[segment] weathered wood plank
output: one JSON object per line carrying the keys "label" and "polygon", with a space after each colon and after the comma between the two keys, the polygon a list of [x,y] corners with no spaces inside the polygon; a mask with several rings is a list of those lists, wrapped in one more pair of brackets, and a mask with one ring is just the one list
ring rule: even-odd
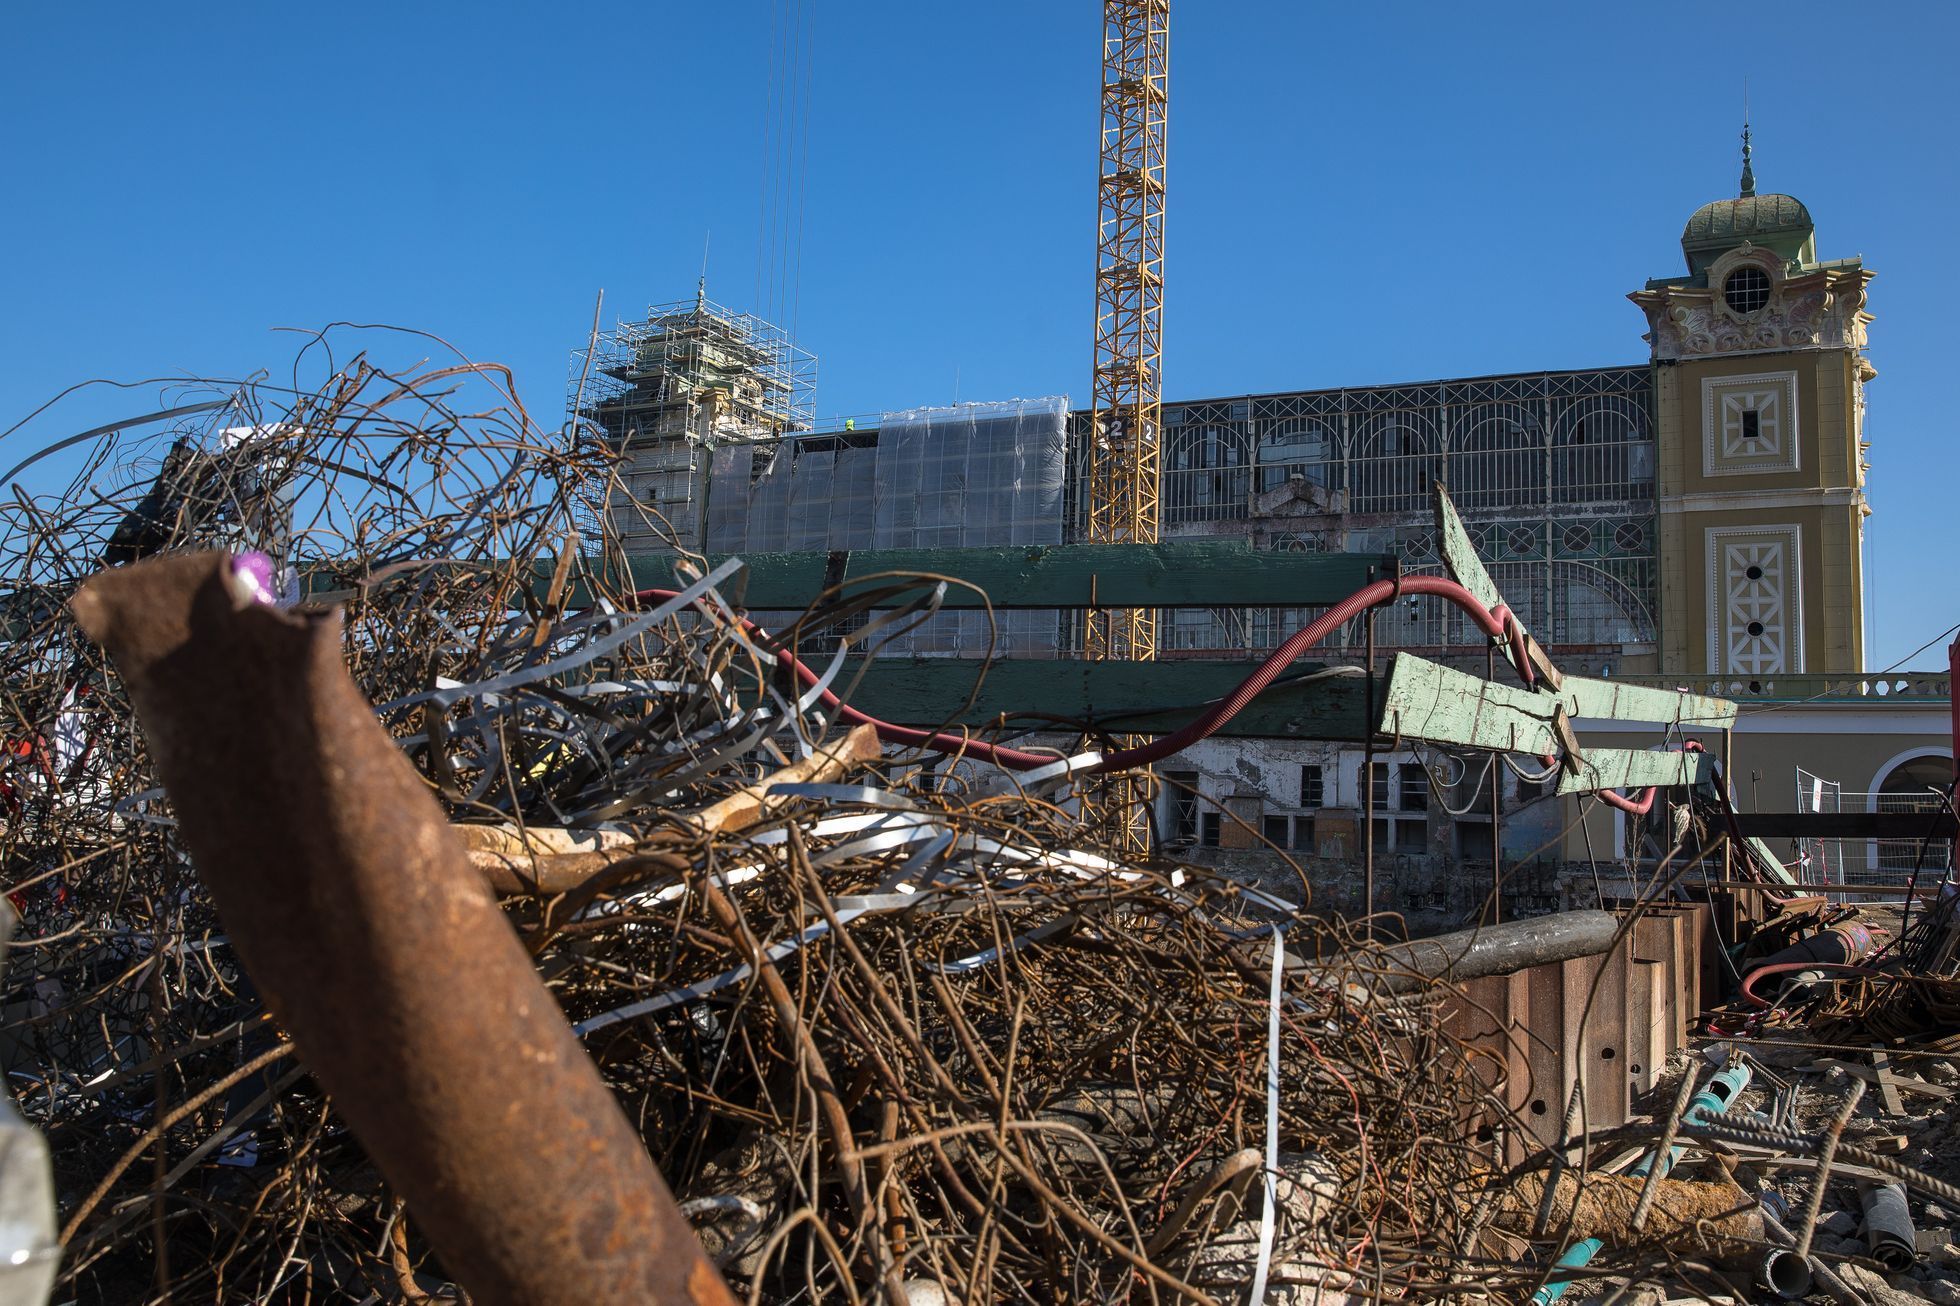
{"label": "weathered wood plank", "polygon": [[1578,771],[1561,774],[1558,786],[1559,794],[1587,792],[1602,789],[1636,788],[1697,784],[1709,774],[1710,760],[1708,754],[1697,752],[1652,751],[1592,748],[1585,750]]}
{"label": "weathered wood plank", "polygon": [[1882,1045],[1874,1043],[1870,1049],[1870,1057],[1883,1108],[1888,1115],[1897,1117],[1906,1114],[1898,1087],[1891,1073],[1888,1053]]}
{"label": "weathered wood plank", "polygon": [[[1887,1067],[1884,1071],[1838,1059],[1825,1058],[1795,1068],[1805,1072],[1827,1072],[1833,1069],[1840,1069],[1852,1077],[1864,1079],[1867,1083],[1882,1086],[1889,1083],[1894,1096],[1902,1091],[1944,1100],[1952,1098],[1957,1091],[1951,1086],[1935,1084],[1909,1076],[1894,1075],[1889,1068],[1889,1058],[1883,1048],[1875,1048],[1874,1064],[1882,1057],[1887,1057]],[[1898,1110],[1887,1108],[1889,1114],[1903,1114],[1903,1106]]]}
{"label": "weathered wood plank", "polygon": [[[1311,554],[1253,550],[1245,540],[1220,542],[1181,541],[1147,545],[1031,545],[985,548],[860,550],[742,554],[750,567],[740,601],[753,610],[806,608],[830,585],[882,573],[928,573],[957,577],[983,589],[995,609],[1082,609],[1102,607],[1166,608],[1331,605],[1366,584],[1369,568],[1386,575],[1393,559],[1363,554]],[[657,555],[632,558],[630,583],[637,589],[674,586],[673,557]],[[971,589],[950,585],[943,605],[949,609],[978,609],[986,605]],[[711,567],[730,555],[709,555]]]}
{"label": "weathered wood plank", "polygon": [[[963,707],[983,668],[978,659],[924,658],[878,658],[848,700],[858,709],[894,723],[925,727],[952,723],[984,728],[1005,713],[1039,712],[1073,720],[1092,714],[1111,729],[1140,734],[1167,734],[1199,716],[1205,704],[1235,689],[1252,668],[1245,661],[1176,661],[1140,663],[1054,659],[1001,660],[986,670],[971,708]],[[1365,738],[1365,675],[1339,674],[1304,684],[1278,684],[1254,701],[1219,733],[1228,737],[1319,739],[1358,742]],[[855,664],[839,679],[847,686]],[[1025,717],[1016,717],[1017,724],[1035,724]],[[1301,663],[1298,673],[1318,669]]]}

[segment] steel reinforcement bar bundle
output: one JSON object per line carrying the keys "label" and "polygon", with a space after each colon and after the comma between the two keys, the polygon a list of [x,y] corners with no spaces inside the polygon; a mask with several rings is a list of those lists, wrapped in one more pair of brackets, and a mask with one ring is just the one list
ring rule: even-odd
{"label": "steel reinforcement bar bundle", "polygon": [[[313,385],[207,383],[211,398],[67,442],[80,468],[66,488],[0,505],[5,621],[4,885],[24,924],[7,961],[6,1070],[23,1109],[53,1146],[63,1292],[98,1300],[429,1300],[454,1282],[482,1301],[770,1300],[1214,1300],[1307,1287],[1398,1299],[1536,1288],[1579,1213],[1517,1215],[1545,1156],[1508,1171],[1470,1122],[1505,1123],[1505,1086],[1440,1026],[1435,958],[1351,937],[1341,923],[1195,868],[1103,858],[1071,799],[1092,758],[1063,751],[1016,771],[975,760],[948,770],[844,728],[830,692],[844,657],[933,609],[936,581],[899,579],[912,604],[852,630],[862,599],[829,598],[796,623],[799,649],[833,638],[809,680],[720,596],[734,563],[665,600],[608,591],[608,540],[577,540],[619,473],[603,450],[532,423],[501,370],[467,363],[392,372],[319,341],[300,358]],[[1678,1229],[1598,1260],[1619,1267],[1725,1252]],[[301,584],[339,604],[295,604]]]}

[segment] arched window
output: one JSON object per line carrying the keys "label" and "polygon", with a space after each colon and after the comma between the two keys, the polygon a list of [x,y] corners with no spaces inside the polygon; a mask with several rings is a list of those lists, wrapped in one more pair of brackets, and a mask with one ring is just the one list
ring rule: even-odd
{"label": "arched window", "polygon": [[[1940,792],[1953,782],[1954,774],[1951,755],[1931,750],[1895,762],[1884,772],[1869,799],[1870,810],[1883,813],[1936,813],[1944,808]],[[1926,846],[1922,863],[1920,839],[1877,840],[1877,868],[1884,871],[1909,872],[1919,865],[1928,868],[1945,867],[1947,857],[1947,841],[1935,841]]]}
{"label": "arched window", "polygon": [[1261,494],[1281,488],[1292,478],[1299,477],[1323,489],[1337,488],[1338,455],[1337,438],[1320,419],[1294,417],[1264,424],[1257,448],[1258,487]]}
{"label": "arched window", "polygon": [[1353,491],[1350,510],[1359,513],[1418,511],[1430,506],[1432,484],[1441,477],[1442,466],[1434,426],[1427,414],[1412,410],[1365,414],[1357,420],[1351,469]]}
{"label": "arched window", "polygon": [[1651,643],[1655,638],[1655,625],[1645,597],[1623,579],[1602,567],[1588,563],[1561,560],[1552,564],[1552,585],[1555,620],[1547,633],[1561,644],[1618,648],[1633,644]]}
{"label": "arched window", "polygon": [[1554,503],[1568,503],[1607,500],[1651,500],[1654,488],[1654,444],[1643,405],[1626,397],[1607,395],[1577,400],[1555,415],[1552,471]]}
{"label": "arched window", "polygon": [[1232,424],[1200,422],[1168,427],[1162,490],[1163,519],[1169,523],[1221,520],[1245,515],[1249,508],[1250,462],[1249,440],[1242,428]]}
{"label": "arched window", "polygon": [[1544,434],[1537,414],[1516,404],[1478,404],[1469,411],[1470,424],[1458,441],[1449,484],[1452,498],[1461,509],[1538,506],[1544,504]]}

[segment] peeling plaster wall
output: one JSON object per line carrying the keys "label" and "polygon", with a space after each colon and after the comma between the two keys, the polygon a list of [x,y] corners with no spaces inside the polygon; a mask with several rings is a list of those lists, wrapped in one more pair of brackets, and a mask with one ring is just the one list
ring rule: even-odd
{"label": "peeling plaster wall", "polygon": [[[1366,908],[1361,747],[1317,741],[1214,740],[1197,744],[1159,768],[1166,779],[1194,772],[1199,800],[1186,842],[1167,849],[1174,857],[1214,867],[1276,895],[1332,913],[1359,914]],[[1479,763],[1472,777],[1481,796],[1470,798],[1467,790],[1427,791],[1426,810],[1410,809],[1401,792],[1401,764],[1418,762],[1415,752],[1378,753],[1391,778],[1385,806],[1376,807],[1375,909],[1406,915],[1411,931],[1449,928],[1480,912],[1490,890],[1488,799]],[[1506,915],[1558,910],[1593,896],[1590,881],[1568,887],[1562,867],[1559,835],[1569,819],[1563,799],[1520,797],[1520,778],[1506,767],[1502,772],[1502,830]],[[1318,808],[1301,804],[1301,771],[1304,766],[1320,766],[1323,786]],[[1178,794],[1168,783],[1159,801],[1159,830],[1173,831]],[[1286,824],[1272,831],[1280,850],[1244,831],[1232,817],[1262,832],[1267,817]],[[1203,813],[1218,812],[1217,844],[1208,847],[1203,822]],[[1439,780],[1460,779],[1452,764],[1430,753]],[[1444,804],[1471,807],[1460,820],[1449,816]],[[1312,839],[1300,838],[1302,820],[1312,822]]]}

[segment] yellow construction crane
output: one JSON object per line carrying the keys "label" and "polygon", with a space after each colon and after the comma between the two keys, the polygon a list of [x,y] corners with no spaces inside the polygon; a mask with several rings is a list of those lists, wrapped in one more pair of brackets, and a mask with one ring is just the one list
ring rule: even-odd
{"label": "yellow construction crane", "polygon": [[[1092,543],[1152,543],[1158,539],[1161,450],[1161,364],[1169,0],[1104,0],[1098,238],[1092,418],[1086,457],[1087,540]],[[1085,655],[1091,658],[1152,659],[1156,651],[1155,612],[1149,608],[1091,611],[1085,629]],[[1148,845],[1144,800],[1151,784],[1146,774],[1114,778],[1098,799],[1119,842],[1134,850]]]}

